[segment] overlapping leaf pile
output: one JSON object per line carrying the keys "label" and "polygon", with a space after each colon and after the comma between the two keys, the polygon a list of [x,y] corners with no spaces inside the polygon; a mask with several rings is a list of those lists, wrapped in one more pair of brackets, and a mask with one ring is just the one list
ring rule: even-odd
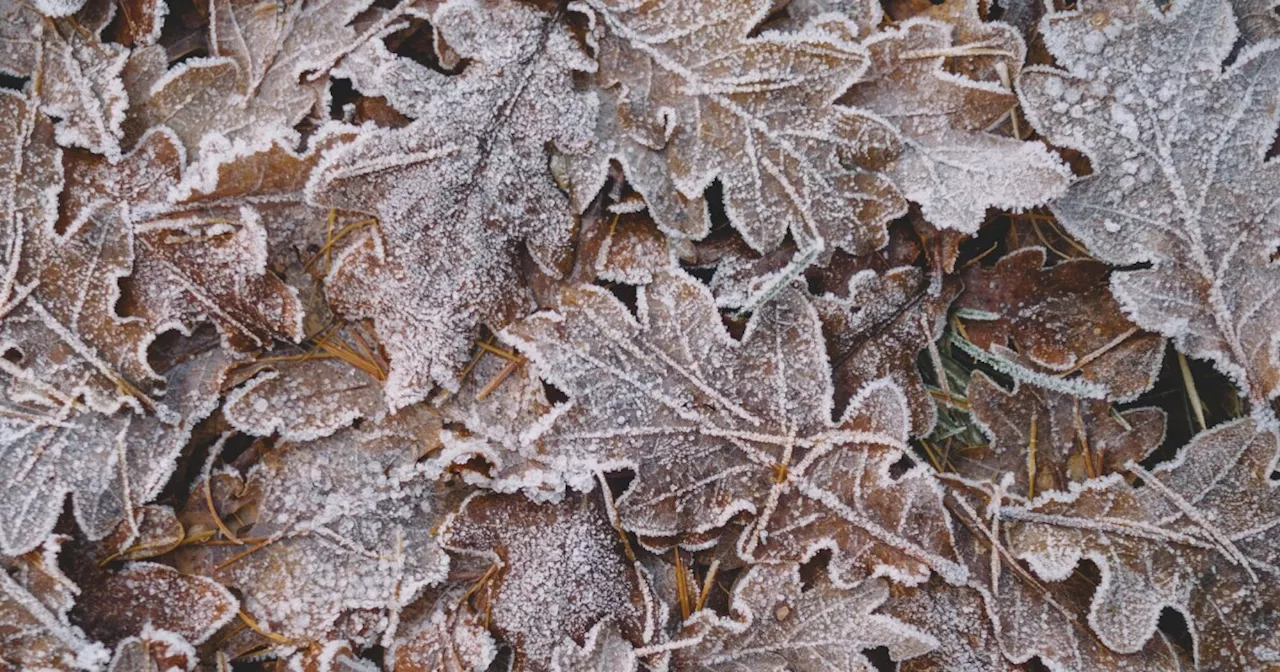
{"label": "overlapping leaf pile", "polygon": [[874,0],[0,0],[0,669],[397,671],[924,670],[1280,670],[1280,159],[1280,23],[1273,3],[1248,0],[1083,0],[1047,9],[1021,2]]}

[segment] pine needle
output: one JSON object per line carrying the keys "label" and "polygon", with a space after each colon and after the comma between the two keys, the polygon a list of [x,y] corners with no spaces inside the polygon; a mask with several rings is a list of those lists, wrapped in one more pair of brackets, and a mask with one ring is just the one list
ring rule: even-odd
{"label": "pine needle", "polygon": [[1177,352],[1177,357],[1188,399],[1194,413],[1197,423],[1202,431],[1207,428],[1206,419],[1202,404],[1188,361],[1183,353]]}

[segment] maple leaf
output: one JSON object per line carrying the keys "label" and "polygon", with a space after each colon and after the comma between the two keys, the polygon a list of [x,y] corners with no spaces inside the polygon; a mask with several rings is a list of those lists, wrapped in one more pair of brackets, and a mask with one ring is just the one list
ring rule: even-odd
{"label": "maple leaf", "polygon": [[1127,462],[1143,460],[1159,447],[1165,435],[1165,413],[1158,408],[1140,408],[1117,412],[1107,402],[1078,398],[1025,383],[1017,384],[1012,392],[1005,392],[982,372],[975,372],[968,387],[968,400],[973,420],[990,440],[988,445],[967,450],[950,464],[956,472],[974,479],[999,481],[1004,474],[1013,474],[1013,491],[1033,494],[1049,490],[1065,490],[1070,483],[1077,483],[1111,473],[1122,473]]}
{"label": "maple leaf", "polygon": [[59,119],[55,131],[57,141],[66,146],[76,146],[105,155],[113,162],[121,157],[122,125],[128,100],[121,78],[129,51],[118,44],[102,41],[100,35],[113,16],[113,3],[96,1],[92,3],[45,3],[7,2],[0,10],[0,71],[31,79],[30,94],[42,111]]}
{"label": "maple leaf", "polygon": [[82,630],[69,622],[68,613],[74,603],[77,588],[58,568],[57,556],[65,537],[55,536],[48,539],[42,548],[19,557],[0,557],[0,643],[4,644],[0,654],[0,663],[13,669],[92,669],[103,666],[111,655],[102,644],[89,640]]}
{"label": "maple leaf", "polygon": [[892,617],[875,612],[889,597],[889,584],[877,578],[863,583],[851,590],[840,590],[821,577],[808,587],[801,580],[798,565],[755,566],[735,584],[731,604],[733,618],[720,617],[704,610],[687,623],[685,637],[699,638],[697,645],[675,650],[676,669],[712,672],[749,669],[764,672],[814,672],[831,669],[870,671],[876,669],[863,653],[867,649],[886,646],[892,660],[905,660],[924,653],[938,644],[931,637]]}
{"label": "maple leaf", "polygon": [[557,504],[537,504],[519,495],[478,494],[468,498],[441,529],[441,543],[450,550],[489,559],[496,570],[480,590],[485,612],[494,631],[514,648],[513,670],[550,670],[552,656],[563,642],[583,639],[596,624],[610,618],[629,641],[641,642],[651,634],[652,617],[645,579],[628,560],[600,493],[588,496],[570,492]]}
{"label": "maple leaf", "polygon": [[1110,284],[1115,297],[1136,325],[1172,338],[1181,352],[1212,361],[1260,406],[1280,393],[1280,302],[1275,301],[1280,273],[1273,261],[1277,231],[1270,209],[1280,180],[1280,167],[1264,158],[1277,129],[1280,88],[1280,47],[1270,41],[1245,50],[1224,67],[1237,33],[1230,5],[1224,0],[1173,3],[1167,10],[1135,0],[1048,16],[1040,29],[1051,54],[1068,69],[1033,68],[1021,75],[1019,88],[1029,119],[1054,144],[1084,151],[1095,171],[1075,184],[1052,208],[1064,226],[1101,260],[1119,266],[1150,263],[1151,267],[1114,273]]}
{"label": "maple leaf", "polygon": [[972,266],[962,274],[966,290],[956,303],[959,315],[965,320],[965,336],[976,345],[990,351],[995,345],[1015,347],[1021,359],[1037,368],[1065,377],[1078,371],[1081,379],[1106,387],[1109,398],[1120,401],[1130,400],[1154,385],[1163,360],[1165,340],[1159,336],[1142,332],[1125,316],[1109,289],[1110,269],[1102,263],[1085,259],[1067,260],[1045,268],[1046,252],[1042,247],[1024,247],[999,259],[993,267]]}
{"label": "maple leaf", "polygon": [[[244,521],[230,545],[186,546],[179,548],[177,566],[185,572],[208,576],[243,593],[244,607],[262,630],[278,635],[286,643],[352,640],[364,646],[377,641],[401,609],[413,601],[424,587],[444,579],[449,561],[429,532],[439,523],[438,498],[444,495],[424,466],[417,465],[424,438],[437,431],[438,421],[430,413],[409,409],[378,424],[368,422],[315,441],[285,444],[269,454],[243,478],[235,475],[213,490],[231,500],[216,504]],[[207,479],[198,485],[184,515],[189,535],[220,530],[233,531],[224,523],[208,522]]]}
{"label": "maple leaf", "polygon": [[[608,0],[586,0],[594,25],[590,38],[597,46],[602,106],[598,138],[587,156],[570,159],[570,179],[577,209],[582,212],[603,183],[609,160],[619,161],[632,187],[644,196],[658,225],[673,235],[699,238],[708,230],[702,194],[714,179],[721,181],[729,220],[755,250],[769,251],[781,243],[788,230],[803,250],[826,244],[864,252],[885,242],[884,224],[905,212],[905,203],[892,184],[876,170],[884,155],[897,149],[896,133],[876,117],[831,104],[867,67],[867,51],[856,42],[858,27],[831,14],[801,31],[751,33],[774,5],[768,0],[633,4]],[[706,60],[701,49],[715,43],[723,56]]]}
{"label": "maple leaf", "polygon": [[655,272],[654,281],[638,290],[638,319],[605,290],[591,286],[566,288],[557,311],[536,314],[501,333],[535,363],[538,373],[572,397],[527,438],[536,443],[541,458],[565,470],[571,483],[576,471],[633,469],[637,479],[617,504],[625,527],[643,536],[662,537],[710,532],[743,513],[755,518],[738,543],[745,560],[759,550],[771,560],[803,560],[823,547],[837,552],[833,572],[842,584],[856,581],[855,563],[913,582],[927,577],[930,567],[957,580],[957,568],[947,557],[947,519],[929,477],[918,469],[893,480],[888,467],[903,456],[909,420],[901,390],[884,379],[864,387],[836,423],[831,418],[833,402],[829,367],[817,313],[799,291],[787,288],[753,315],[740,342],[728,335],[707,287],[680,271]]}
{"label": "maple leaf", "polygon": [[1162,608],[1169,607],[1182,612],[1192,633],[1196,665],[1201,669],[1263,669],[1276,662],[1280,644],[1273,605],[1277,599],[1275,569],[1280,553],[1272,530],[1280,519],[1280,501],[1271,475],[1276,469],[1280,445],[1273,422],[1248,418],[1230,422],[1196,435],[1174,460],[1149,471],[1133,463],[1127,469],[1143,481],[1136,487],[1119,475],[1093,480],[1067,493],[1048,495],[1030,504],[1001,507],[999,516],[1011,527],[1011,550],[1046,581],[1060,581],[1069,577],[1083,558],[1095,563],[1103,575],[1088,613],[1088,623],[1107,646],[1121,653],[1139,651],[1155,632]]}
{"label": "maple leaf", "polygon": [[[1001,137],[985,132],[1017,105],[1016,94],[1005,84],[958,75],[943,69],[947,55],[964,56],[967,52],[1005,54],[1006,76],[1016,76],[1026,49],[1014,28],[1001,24],[981,24],[975,9],[952,19],[956,25],[926,18],[909,19],[894,30],[879,32],[864,41],[871,61],[867,73],[839,100],[893,124],[901,135],[902,151],[885,170],[907,199],[920,204],[924,218],[937,227],[974,233],[982,222],[988,207],[1017,211],[1045,203],[1062,193],[1071,175],[1067,167],[1041,143]],[[986,30],[980,42],[962,43],[957,39],[977,30],[976,25]]]}
{"label": "maple leaf", "polygon": [[197,152],[206,133],[214,132],[237,138],[251,138],[260,132],[281,126],[292,128],[315,110],[327,106],[328,78],[314,76],[314,71],[327,71],[333,60],[366,38],[348,25],[372,0],[315,0],[267,5],[255,0],[214,0],[209,3],[208,56],[191,58],[169,69],[163,48],[138,49],[131,55],[128,74],[129,118],[126,128],[127,138],[139,138],[147,129],[162,124],[172,129],[191,153]]}
{"label": "maple leaf", "polygon": [[325,283],[334,308],[353,318],[370,318],[392,362],[385,393],[393,410],[422,399],[436,382],[454,390],[479,322],[502,326],[530,304],[517,276],[522,242],[545,270],[560,268],[572,222],[568,202],[547,175],[547,143],[570,149],[585,142],[596,109],[592,95],[574,92],[572,73],[593,68],[557,17],[508,0],[447,3],[433,14],[434,28],[469,63],[459,76],[446,76],[401,58],[394,63],[414,91],[413,123],[403,129],[364,129],[358,139],[327,154],[308,190],[316,203],[378,215],[381,233],[364,236],[341,254]]}
{"label": "maple leaf", "polygon": [[108,416],[87,411],[78,400],[20,374],[11,378],[0,406],[0,473],[7,475],[6,487],[0,490],[0,553],[17,554],[38,546],[54,527],[68,493],[73,496],[75,519],[90,540],[107,536],[122,518],[133,520],[133,508],[153,499],[163,489],[194,426],[217,407],[219,385],[229,360],[216,349],[167,372],[167,393],[156,415],[140,416],[124,408]]}

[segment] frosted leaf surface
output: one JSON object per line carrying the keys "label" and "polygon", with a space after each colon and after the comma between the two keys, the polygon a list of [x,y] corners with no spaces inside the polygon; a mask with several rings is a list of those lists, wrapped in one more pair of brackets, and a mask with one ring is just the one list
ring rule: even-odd
{"label": "frosted leaf surface", "polygon": [[[452,462],[467,481],[498,492],[514,492],[521,490],[534,499],[556,498],[565,485],[561,476],[550,464],[540,461],[533,447],[523,440],[523,434],[535,425],[551,409],[541,381],[532,374],[530,364],[514,354],[505,357],[481,350],[480,358],[473,366],[456,394],[450,395],[440,406],[440,413],[449,426],[440,436],[445,449],[439,459],[444,462]],[[468,468],[466,463],[477,457],[485,463],[483,471]]]}
{"label": "frosted leaf surface", "polygon": [[121,640],[117,645],[106,672],[190,672],[195,669],[198,661],[196,649],[179,634],[160,629],[147,625],[140,634]]}
{"label": "frosted leaf surface", "polygon": [[[987,657],[990,643],[969,642],[974,648],[968,652],[955,646],[953,628],[966,632],[993,632],[1000,650],[1011,663],[1023,664],[1036,657],[1052,670],[1111,670],[1130,672],[1175,672],[1193,668],[1189,653],[1160,633],[1134,651],[1118,652],[1106,647],[1088,626],[1089,600],[1099,584],[1085,567],[1060,582],[1044,583],[1017,561],[1008,545],[1010,527],[999,519],[1007,493],[1001,485],[980,487],[950,479],[948,505],[956,522],[956,549],[971,573],[967,589],[936,593],[938,607],[953,599],[964,605],[965,621],[942,619],[925,628],[945,643],[937,653],[948,657],[959,656],[961,660]],[[985,609],[975,612],[979,607],[972,591],[976,591]],[[912,603],[909,599],[891,605]],[[978,621],[984,613],[986,622]]]}
{"label": "frosted leaf surface", "polygon": [[[655,272],[654,281],[638,290],[638,319],[605,290],[590,285],[566,288],[556,311],[539,313],[507,329],[501,335],[533,360],[540,375],[571,396],[531,437],[543,458],[570,471],[634,469],[637,478],[617,504],[624,526],[640,535],[657,537],[704,533],[723,526],[736,515],[747,514],[754,520],[738,544],[745,559],[763,544],[771,559],[801,559],[822,546],[836,551],[843,583],[855,563],[902,577],[926,577],[930,567],[957,579],[955,564],[947,559],[947,518],[926,474],[917,471],[894,481],[887,468],[902,455],[910,423],[905,400],[898,387],[885,379],[864,387],[839,422],[833,422],[830,371],[817,313],[799,290],[788,288],[754,314],[740,342],[728,335],[706,287],[681,271]],[[862,498],[875,491],[874,503]]]}
{"label": "frosted leaf surface", "polygon": [[0,489],[0,552],[14,555],[38,546],[54,527],[67,494],[73,495],[75,518],[86,535],[93,539],[105,537],[134,508],[153,499],[165,485],[194,426],[216,408],[222,373],[229,362],[221,352],[215,350],[167,372],[167,392],[155,415],[142,416],[123,408],[106,417],[87,410],[72,397],[30,380],[26,375],[5,376],[6,398],[0,402],[0,472],[8,475],[7,487]]}
{"label": "frosted leaf surface", "polygon": [[1020,669],[1004,657],[990,625],[982,598],[978,592],[965,587],[951,586],[936,578],[926,584],[897,590],[882,610],[884,614],[915,625],[938,643],[922,655],[898,663],[900,672],[935,672],[941,670],[952,672],[1015,672]]}
{"label": "frosted leaf surface", "polygon": [[812,19],[828,14],[835,13],[854,21],[859,27],[858,37],[865,38],[878,27],[884,17],[883,9],[878,1],[866,0],[792,0],[786,3],[787,19],[786,26],[793,28],[801,28]]}
{"label": "frosted leaf surface", "polygon": [[482,615],[474,613],[464,604],[453,608],[438,602],[434,608],[401,624],[396,637],[386,656],[394,672],[480,672],[487,670],[497,655],[497,645],[484,624]]}
{"label": "frosted leaf surface", "polygon": [[1273,38],[1280,37],[1280,13],[1276,12],[1280,4],[1277,0],[1232,0],[1231,4],[1234,11],[1241,36],[1251,44],[1255,44]]}
{"label": "frosted leaf surface", "polygon": [[695,646],[675,650],[676,669],[715,672],[750,670],[761,672],[814,672],[833,669],[870,672],[878,668],[862,654],[865,649],[887,646],[891,659],[901,661],[923,654],[938,644],[932,637],[901,621],[877,611],[890,597],[889,585],[881,579],[869,580],[850,590],[838,589],[822,578],[805,588],[796,565],[757,565],[741,578],[733,591],[730,617],[719,617],[705,611],[695,616],[680,637],[698,637],[701,641]]}
{"label": "frosted leaf surface", "polygon": [[497,569],[478,595],[494,632],[514,649],[513,670],[550,670],[554,652],[565,642],[577,644],[601,621],[612,620],[629,641],[642,642],[651,616],[646,605],[644,578],[626,558],[623,547],[599,492],[585,496],[571,491],[558,503],[537,504],[520,495],[477,494],[467,500],[441,531],[441,544],[453,551],[490,559]]}
{"label": "frosted leaf surface", "polygon": [[935,293],[923,271],[917,267],[903,266],[880,273],[870,270],[861,271],[849,277],[845,295],[827,294],[817,297],[813,302],[823,322],[823,330],[832,360],[833,378],[837,399],[852,397],[865,384],[881,378],[890,378],[902,388],[911,410],[911,434],[918,436],[928,435],[936,422],[936,407],[921,378],[917,364],[918,354],[941,336],[949,305],[959,292],[958,283],[947,282]]}
{"label": "frosted leaf surface", "polygon": [[1029,384],[1018,384],[1012,392],[1006,392],[983,373],[977,371],[970,380],[968,396],[972,418],[989,438],[988,445],[968,450],[953,459],[952,466],[956,472],[973,479],[999,482],[1005,474],[1013,474],[1012,492],[1037,493],[1049,490],[1066,490],[1068,485],[1112,473],[1124,473],[1127,462],[1143,460],[1161,444],[1165,434],[1165,413],[1156,407],[1116,411],[1105,401],[1081,399]]}
{"label": "frosted leaf surface", "polygon": [[245,349],[269,346],[273,336],[296,341],[302,337],[302,307],[294,291],[268,270],[268,237],[261,214],[246,200],[236,210],[218,215],[171,209],[168,199],[180,182],[184,153],[176,137],[162,129],[145,134],[133,151],[115,166],[96,156],[71,151],[66,155],[68,212],[63,214],[69,230],[91,225],[105,229],[117,222],[133,231],[124,238],[133,244],[132,295],[125,309],[156,330],[177,326],[188,332],[205,320],[215,322],[228,344]]}
{"label": "frosted leaf surface", "polygon": [[258,436],[269,436],[276,433],[285,441],[308,441],[328,436],[360,418],[380,421],[386,412],[380,383],[366,371],[336,357],[301,357],[297,359],[274,362],[227,396],[222,412],[231,425],[242,432]]}
{"label": "frosted leaf surface", "polygon": [[1106,265],[1087,259],[1067,260],[1045,268],[1046,251],[1039,247],[1027,247],[1002,257],[992,268],[975,265],[963,272],[965,291],[955,304],[976,318],[964,320],[966,337],[976,345],[990,351],[995,345],[1015,347],[1020,355],[1038,368],[1066,375],[1078,370],[1081,379],[1106,386],[1112,399],[1128,400],[1153,386],[1163,360],[1165,340],[1159,336],[1140,331],[1124,314],[1110,290],[1109,279],[1113,274]]}
{"label": "frosted leaf surface", "polygon": [[[944,69],[945,54],[964,54],[966,49],[1005,52],[1015,75],[1026,50],[1014,28],[1000,24],[989,25],[987,39],[975,45],[960,44],[952,35],[958,30],[945,22],[922,18],[909,20],[896,29],[875,34],[864,43],[871,57],[868,73],[839,100],[843,103],[887,120],[901,133],[902,150],[885,171],[908,199],[920,204],[924,218],[935,226],[971,233],[977,230],[989,207],[1016,211],[1046,203],[1063,192],[1071,174],[1065,165],[1040,142],[1025,142],[984,132],[1018,104],[1014,92],[997,81],[977,80]],[[975,14],[956,20],[980,23]]]}
{"label": "frosted leaf surface", "polygon": [[101,154],[114,161],[121,157],[122,126],[128,101],[121,77],[129,51],[118,44],[101,41],[100,34],[115,14],[113,3],[95,2],[81,8],[84,3],[45,3],[7,2],[0,9],[0,71],[31,79],[34,84],[28,88],[41,111],[59,119],[54,128],[59,145],[80,147]]}
{"label": "frosted leaf surface", "polygon": [[1276,469],[1278,442],[1273,426],[1248,418],[1217,426],[1196,436],[1175,459],[1150,471],[1134,466],[1129,469],[1144,482],[1136,488],[1118,475],[1093,481],[1067,495],[1048,497],[1029,506],[1002,507],[1000,516],[1011,526],[1012,551],[1045,581],[1060,581],[1071,575],[1079,561],[1086,558],[1098,566],[1102,579],[1093,598],[1087,622],[1107,646],[1121,653],[1139,650],[1156,631],[1161,609],[1168,606],[1182,612],[1194,637],[1196,664],[1202,669],[1264,669],[1276,662],[1280,644],[1274,607],[1279,597],[1275,573],[1280,550],[1273,532],[1280,518],[1280,499],[1272,472]]}
{"label": "frosted leaf surface", "polygon": [[[443,580],[449,561],[430,533],[441,517],[437,510],[440,491],[432,475],[415,462],[439,424],[433,415],[410,409],[379,424],[368,422],[313,442],[287,444],[263,457],[242,482],[213,490],[229,500],[214,503],[245,522],[236,535],[253,543],[179,548],[177,566],[184,571],[204,575],[241,591],[245,607],[261,627],[291,639],[317,641],[348,639],[366,646],[377,641],[394,615],[414,600],[424,587]],[[199,484],[185,514],[189,534],[213,528],[202,496],[206,481]],[[229,525],[236,517],[223,517]]]}
{"label": "frosted leaf surface", "polygon": [[[749,34],[772,8],[770,0],[654,3],[635,4],[605,0],[586,0],[595,24],[590,38],[598,45],[598,86],[606,90],[597,142],[586,157],[571,160],[570,180],[578,209],[582,210],[603,184],[609,160],[619,160],[630,183],[647,199],[656,223],[669,232],[698,238],[707,232],[703,191],[716,178],[723,186],[726,210],[731,221],[753,248],[765,252],[777,246],[789,231],[804,250],[826,243],[864,252],[879,247],[885,240],[884,224],[905,211],[905,202],[878,169],[884,155],[897,149],[896,133],[879,119],[831,103],[867,69],[867,51],[856,42],[858,25],[831,15],[798,31]],[[721,57],[708,60],[702,50],[709,44],[716,44]],[[693,207],[670,194],[672,184]]]}
{"label": "frosted leaf surface", "polygon": [[255,0],[215,0],[209,3],[209,55],[188,59],[166,70],[162,54],[136,51],[131,58],[143,61],[130,65],[140,75],[130,86],[128,135],[137,138],[145,129],[159,124],[172,128],[187,149],[195,154],[205,133],[215,132],[238,138],[251,138],[266,129],[295,126],[315,110],[328,105],[328,78],[312,76],[317,72],[327,72],[333,61],[363,38],[348,23],[371,4],[370,0],[323,0],[265,5]]}
{"label": "frosted leaf surface", "polygon": [[201,644],[234,618],[240,603],[227,589],[208,578],[183,574],[169,566],[148,562],[128,563],[118,569],[103,570],[96,567],[98,559],[86,554],[74,558],[78,562],[94,563],[94,568],[76,567],[72,572],[84,575],[77,578],[82,587],[77,606],[72,614],[78,624],[99,639],[110,643],[141,633],[149,626],[171,631],[192,644]]}
{"label": "frosted leaf surface", "polygon": [[624,638],[616,623],[610,620],[600,622],[587,633],[584,644],[580,647],[573,641],[563,642],[553,653],[550,669],[554,672],[634,672],[638,667],[638,661],[632,644]]}
{"label": "frosted leaf surface", "polygon": [[0,663],[13,669],[101,669],[109,659],[109,651],[101,644],[89,640],[81,629],[69,623],[67,614],[73,604],[78,590],[57,566],[57,555],[62,538],[49,538],[43,548],[19,557],[0,557],[0,641],[4,646],[0,653]]}
{"label": "frosted leaf surface", "polygon": [[326,155],[308,191],[317,203],[377,215],[380,230],[359,240],[342,253],[325,283],[334,307],[350,318],[370,318],[392,362],[386,387],[388,404],[394,409],[422,399],[436,382],[454,390],[480,322],[502,326],[526,309],[530,302],[518,276],[522,243],[544,269],[557,269],[565,260],[573,221],[567,200],[548,175],[546,146],[580,147],[588,137],[595,112],[594,96],[574,91],[572,73],[593,68],[559,18],[510,0],[452,3],[442,6],[433,16],[433,26],[468,63],[461,74],[448,77],[405,59],[396,59],[396,72],[407,71],[400,85],[413,93],[413,123],[402,129],[365,128],[357,140]]}
{"label": "frosted leaf surface", "polygon": [[1224,0],[1173,3],[1165,12],[1148,3],[1135,0],[1087,7],[1078,12],[1049,15],[1041,26],[1047,48],[1067,70],[1033,68],[1023,74],[1019,87],[1029,120],[1055,145],[1078,149],[1089,155],[1094,174],[1077,182],[1053,207],[1061,223],[1102,261],[1122,266],[1149,262],[1152,267],[1113,274],[1111,291],[1136,325],[1169,336],[1186,355],[1210,360],[1258,405],[1280,394],[1280,300],[1280,271],[1272,260],[1279,231],[1272,210],[1280,179],[1280,166],[1263,160],[1276,132],[1280,99],[1280,45],[1272,42],[1245,49],[1226,67],[1237,33],[1230,5]]}
{"label": "frosted leaf surface", "polygon": [[244,209],[250,209],[266,234],[269,261],[272,266],[297,264],[304,253],[322,245],[344,227],[357,221],[348,213],[334,213],[332,219],[326,209],[305,202],[304,189],[323,152],[354,137],[354,133],[338,123],[323,127],[309,138],[306,152],[295,151],[299,140],[294,133],[278,129],[246,139],[231,139],[221,135],[206,135],[199,156],[183,175],[183,181],[173,195],[173,212],[184,216],[209,220],[239,220]]}

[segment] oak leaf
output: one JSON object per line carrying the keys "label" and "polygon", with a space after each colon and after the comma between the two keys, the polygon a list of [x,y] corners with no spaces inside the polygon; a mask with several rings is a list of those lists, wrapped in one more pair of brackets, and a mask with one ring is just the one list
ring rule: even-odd
{"label": "oak leaf", "polygon": [[638,319],[606,291],[590,285],[565,289],[558,310],[539,313],[506,329],[501,336],[532,359],[540,375],[570,395],[527,439],[536,443],[539,456],[569,474],[625,469],[636,471],[636,480],[617,503],[624,526],[642,536],[663,537],[710,532],[742,514],[754,520],[739,542],[739,552],[749,560],[758,549],[772,560],[801,560],[823,548],[834,550],[837,582],[852,583],[859,573],[889,573],[909,581],[923,580],[932,568],[958,580],[957,568],[948,558],[947,518],[929,477],[919,469],[893,479],[888,467],[902,457],[910,421],[901,389],[886,380],[864,386],[838,421],[833,421],[830,371],[817,313],[799,290],[788,288],[754,314],[740,342],[727,333],[708,288],[680,271],[656,272],[653,282],[638,289]]}
{"label": "oak leaf", "polygon": [[1263,669],[1275,663],[1280,646],[1275,612],[1269,606],[1277,601],[1275,569],[1280,553],[1272,530],[1280,519],[1280,500],[1272,474],[1276,469],[1280,444],[1273,422],[1246,417],[1197,434],[1175,459],[1149,471],[1135,464],[1127,470],[1142,479],[1141,485],[1132,485],[1119,474],[1093,480],[1067,493],[1049,495],[1030,504],[1000,507],[1000,517],[1011,526],[1011,550],[1046,581],[1061,581],[1071,576],[1080,560],[1090,559],[1103,575],[1088,612],[1088,622],[1104,644],[1122,654],[1141,650],[1156,631],[1162,608],[1169,607],[1182,612],[1192,633],[1196,666],[1203,669]]}
{"label": "oak leaf", "polygon": [[358,239],[340,255],[326,281],[329,299],[348,318],[370,318],[392,362],[385,393],[392,409],[423,399],[435,382],[453,390],[480,322],[503,326],[530,305],[518,276],[522,243],[545,270],[560,268],[573,224],[567,201],[547,174],[547,144],[573,149],[586,141],[595,109],[593,96],[574,91],[572,73],[593,68],[558,17],[509,0],[444,4],[433,16],[435,29],[469,63],[459,76],[444,75],[397,56],[392,63],[413,93],[413,123],[401,129],[364,128],[358,139],[327,154],[308,190],[316,203],[377,215],[380,231]]}
{"label": "oak leaf", "polygon": [[1164,338],[1141,331],[1125,316],[1108,286],[1113,272],[1103,263],[1085,259],[1066,260],[1046,268],[1046,251],[1041,247],[1026,247],[1002,257],[992,267],[972,266],[961,274],[966,290],[955,303],[964,322],[966,337],[976,345],[990,351],[996,345],[1015,348],[1022,359],[1041,370],[1066,377],[1078,371],[1080,378],[1105,387],[1113,400],[1129,400],[1153,386],[1163,360]]}
{"label": "oak leaf", "polygon": [[1112,275],[1111,290],[1129,317],[1139,326],[1172,338],[1181,352],[1211,361],[1260,406],[1280,393],[1280,303],[1275,300],[1280,274],[1274,262],[1276,223],[1269,213],[1280,179],[1280,166],[1264,159],[1277,129],[1280,88],[1280,47],[1271,41],[1243,50],[1226,66],[1237,32],[1231,6],[1224,0],[1173,3],[1166,9],[1136,0],[1095,5],[1046,17],[1041,29],[1047,48],[1068,69],[1031,68],[1022,75],[1019,88],[1029,119],[1054,144],[1086,152],[1094,173],[1076,183],[1052,208],[1062,224],[1101,260],[1114,265],[1150,264],[1150,268],[1123,271]]}
{"label": "oak leaf", "polygon": [[890,598],[889,585],[881,579],[872,579],[849,590],[840,590],[821,577],[807,587],[801,580],[798,565],[758,565],[742,577],[734,588],[731,605],[732,617],[722,617],[703,611],[688,622],[681,636],[700,639],[696,645],[675,650],[676,669],[715,672],[750,669],[765,672],[814,672],[831,669],[870,671],[876,669],[863,651],[885,645],[892,660],[901,661],[923,654],[938,644],[933,638],[902,621],[875,611]]}
{"label": "oak leaf", "polygon": [[640,643],[651,635],[652,617],[645,577],[629,561],[600,494],[584,495],[570,492],[557,504],[537,504],[519,495],[478,494],[468,498],[441,531],[441,543],[452,551],[491,559],[494,568],[492,578],[483,584],[479,594],[493,630],[514,648],[513,670],[551,670],[553,654],[567,641],[574,644],[605,619],[617,625],[627,640]]}
{"label": "oak leaf", "polygon": [[[803,250],[825,245],[866,252],[885,241],[884,224],[905,211],[905,203],[892,184],[876,170],[884,155],[897,149],[896,132],[874,116],[833,105],[833,101],[866,71],[867,52],[857,41],[858,26],[830,14],[798,31],[751,34],[774,3],[769,0],[633,4],[604,0],[589,0],[580,4],[593,15],[591,36],[600,64],[596,82],[603,91],[598,138],[587,157],[570,159],[570,181],[578,211],[584,210],[604,182],[608,161],[619,160],[632,187],[645,197],[656,222],[669,233],[700,238],[710,227],[704,216],[703,193],[713,180],[720,180],[729,219],[753,248],[765,252],[777,246],[789,231]],[[708,44],[716,44],[723,57],[707,60],[700,51]]]}

